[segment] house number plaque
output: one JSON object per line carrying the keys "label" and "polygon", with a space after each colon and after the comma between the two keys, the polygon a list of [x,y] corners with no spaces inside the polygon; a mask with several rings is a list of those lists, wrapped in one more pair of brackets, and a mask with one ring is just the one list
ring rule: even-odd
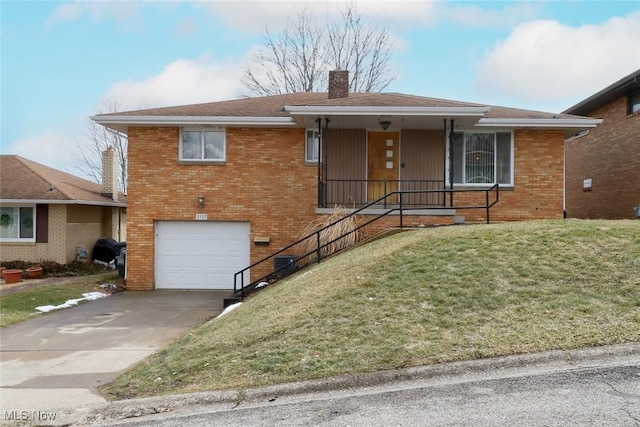
{"label": "house number plaque", "polygon": [[208,219],[208,215],[205,213],[197,213],[195,216],[195,220],[206,220]]}

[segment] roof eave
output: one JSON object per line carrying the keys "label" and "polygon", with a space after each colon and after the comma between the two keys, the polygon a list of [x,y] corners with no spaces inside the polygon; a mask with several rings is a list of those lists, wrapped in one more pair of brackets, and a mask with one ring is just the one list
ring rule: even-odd
{"label": "roof eave", "polygon": [[106,202],[99,201],[77,200],[67,200],[59,199],[55,200],[43,199],[1,199],[0,204],[6,205],[23,204],[21,205],[32,204],[40,204],[63,205],[89,205],[94,206],[117,207],[127,207],[127,202],[117,201],[104,201]]}
{"label": "roof eave", "polygon": [[636,86],[634,90],[636,90],[640,84],[640,70],[637,70],[603,89],[567,109],[562,112],[566,114],[588,114],[598,108],[609,97],[623,96],[629,85],[634,85]]}
{"label": "roof eave", "polygon": [[376,116],[380,115],[385,116],[389,115],[420,116],[461,117],[481,117],[489,111],[490,107],[481,106],[457,107],[395,107],[373,106],[285,106],[284,109],[293,115],[350,116]]}
{"label": "roof eave", "polygon": [[525,119],[517,118],[483,118],[475,125],[479,127],[509,127],[532,128],[557,128],[561,129],[574,128],[594,128],[602,122],[602,119],[594,119],[582,118],[578,119],[564,118]]}
{"label": "roof eave", "polygon": [[99,124],[122,131],[131,126],[147,126],[162,127],[185,126],[295,126],[295,122],[289,117],[258,117],[236,116],[133,116],[111,115],[99,115],[89,117],[94,121]]}
{"label": "roof eave", "polygon": [[598,126],[602,121],[602,119],[592,119],[588,118],[580,119],[564,119],[560,118],[542,119],[528,119],[506,118],[483,118],[475,125],[476,127],[497,128],[506,128],[510,129],[521,128],[544,129],[556,129],[563,130],[566,138],[570,137],[578,133]]}

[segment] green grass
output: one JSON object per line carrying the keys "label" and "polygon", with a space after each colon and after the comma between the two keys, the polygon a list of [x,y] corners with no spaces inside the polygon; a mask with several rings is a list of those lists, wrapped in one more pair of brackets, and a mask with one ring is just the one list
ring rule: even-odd
{"label": "green grass", "polygon": [[65,279],[55,284],[39,286],[24,290],[11,294],[0,297],[0,328],[35,317],[36,316],[46,314],[37,312],[35,308],[39,306],[50,305],[58,305],[63,303],[70,299],[74,299],[81,298],[83,293],[95,291],[100,291],[99,284],[109,281],[114,281],[118,280],[117,273],[112,272],[97,274],[69,278]]}
{"label": "green grass", "polygon": [[141,363],[101,391],[110,398],[124,398],[270,384],[469,359],[627,342],[640,341],[640,221],[588,221],[568,220],[458,226],[410,231],[369,243],[321,263],[255,295],[226,316],[208,322]]}

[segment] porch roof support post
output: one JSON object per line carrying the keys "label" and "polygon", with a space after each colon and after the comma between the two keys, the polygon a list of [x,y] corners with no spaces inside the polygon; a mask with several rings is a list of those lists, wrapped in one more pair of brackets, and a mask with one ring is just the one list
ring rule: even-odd
{"label": "porch roof support post", "polygon": [[451,191],[449,192],[450,196],[450,207],[453,207],[454,201],[454,194],[453,190],[454,188],[453,184],[454,178],[454,148],[452,142],[452,138],[454,126],[454,119],[451,119],[449,125],[447,125],[447,121],[445,118],[445,125],[446,143],[448,144],[449,152],[449,186]]}
{"label": "porch roof support post", "polygon": [[323,157],[324,159],[324,171],[325,189],[324,193],[323,206],[326,207],[327,201],[327,195],[328,173],[328,169],[327,165],[328,157],[329,133],[329,125],[330,119],[325,117],[325,130],[323,139],[324,143]]}
{"label": "porch roof support post", "polygon": [[317,154],[318,162],[318,203],[320,208],[324,207],[323,203],[324,199],[324,194],[326,190],[325,186],[323,185],[322,166],[322,161],[321,157],[322,151],[321,147],[322,145],[322,127],[321,122],[322,120],[319,116],[316,120],[318,127],[318,150]]}

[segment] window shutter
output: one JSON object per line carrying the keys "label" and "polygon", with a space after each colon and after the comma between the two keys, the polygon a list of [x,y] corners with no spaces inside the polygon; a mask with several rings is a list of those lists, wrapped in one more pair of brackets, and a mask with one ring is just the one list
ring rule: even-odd
{"label": "window shutter", "polygon": [[48,243],[48,204],[38,204],[36,207],[36,243]]}

